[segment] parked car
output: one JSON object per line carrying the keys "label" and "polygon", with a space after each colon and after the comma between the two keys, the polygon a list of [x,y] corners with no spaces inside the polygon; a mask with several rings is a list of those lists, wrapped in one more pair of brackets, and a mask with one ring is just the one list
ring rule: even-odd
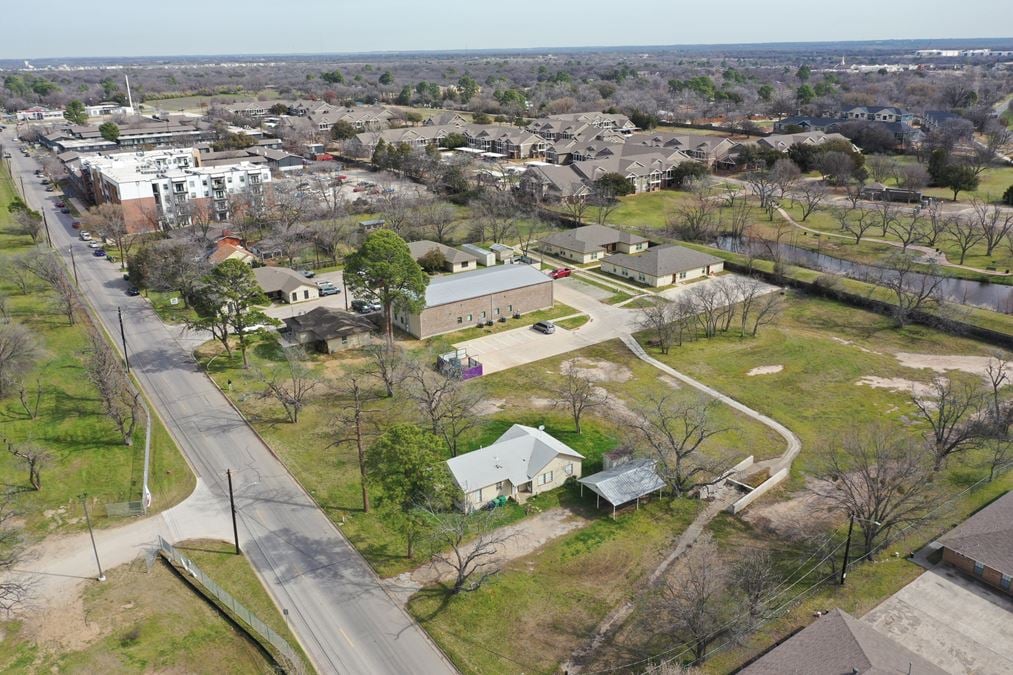
{"label": "parked car", "polygon": [[88,247],[92,249],[96,249],[101,248],[101,244],[99,242],[95,241],[89,239]]}
{"label": "parked car", "polygon": [[316,276],[314,270],[304,269],[298,272],[305,278],[310,279]]}
{"label": "parked car", "polygon": [[91,241],[92,238],[90,233],[87,231],[81,231],[79,235],[80,239],[83,241]]}
{"label": "parked car", "polygon": [[64,214],[68,214],[70,213],[70,209],[66,207],[64,207],[60,209],[60,212]]}
{"label": "parked car", "polygon": [[558,268],[551,271],[548,275],[553,279],[559,279],[571,276],[573,270],[570,268],[563,267],[565,268]]}
{"label": "parked car", "polygon": [[140,295],[140,290],[135,286],[129,286],[126,291],[128,296],[136,296]]}
{"label": "parked car", "polygon": [[319,287],[319,296],[327,296],[334,295],[340,293],[340,289],[333,285],[328,285]]}
{"label": "parked car", "polygon": [[54,206],[58,208],[61,208],[65,207],[65,203],[61,200],[58,200],[54,202]]}
{"label": "parked car", "polygon": [[49,186],[45,188],[46,193],[47,192],[54,192],[55,190],[56,189],[52,186]]}
{"label": "parked car", "polygon": [[51,181],[48,179],[44,178],[39,182],[43,185],[50,185]]}
{"label": "parked car", "polygon": [[351,308],[355,311],[361,314],[365,314],[373,312],[377,312],[382,310],[382,306],[380,303],[358,299],[351,301]]}
{"label": "parked car", "polygon": [[532,325],[532,328],[536,331],[541,332],[545,334],[550,334],[554,333],[556,328],[554,324],[550,321],[540,321]]}
{"label": "parked car", "polygon": [[327,286],[331,286],[335,285],[331,281],[324,279],[320,279],[315,282],[317,286],[321,288]]}
{"label": "parked car", "polygon": [[80,221],[74,220],[71,225],[73,229],[79,229],[81,224]]}
{"label": "parked car", "polygon": [[93,252],[93,256],[96,257],[101,258],[106,256],[106,253],[104,249],[100,248],[96,248]]}

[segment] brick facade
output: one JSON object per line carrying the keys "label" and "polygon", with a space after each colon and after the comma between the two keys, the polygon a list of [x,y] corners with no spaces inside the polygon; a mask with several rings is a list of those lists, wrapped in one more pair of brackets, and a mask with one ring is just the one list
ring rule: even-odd
{"label": "brick facade", "polygon": [[[958,569],[968,575],[975,578],[1007,595],[1013,596],[1012,584],[1008,584],[1003,588],[1003,573],[984,565],[980,573],[975,571],[975,561],[944,546],[943,551],[943,561]],[[1008,574],[1013,577],[1013,570]]]}
{"label": "brick facade", "polygon": [[426,308],[420,314],[406,315],[395,311],[394,322],[398,327],[421,339],[474,326],[480,322],[497,321],[501,317],[509,318],[516,313],[523,314],[534,311],[549,308],[553,305],[553,288],[551,280],[547,276],[545,282],[506,291],[484,295],[464,300]]}

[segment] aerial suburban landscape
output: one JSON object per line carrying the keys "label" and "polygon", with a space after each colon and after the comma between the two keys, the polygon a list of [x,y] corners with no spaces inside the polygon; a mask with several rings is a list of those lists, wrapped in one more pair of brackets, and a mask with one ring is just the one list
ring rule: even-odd
{"label": "aerial suburban landscape", "polygon": [[599,1],[433,7],[395,0],[382,7],[281,7],[258,0],[200,8],[201,18],[135,5],[113,25],[102,12],[56,0],[45,11],[61,25],[39,31],[38,7],[5,7],[0,76],[0,673],[479,674],[1008,675],[1013,672],[1013,43],[1013,9],[1003,0],[901,7],[860,0],[840,17],[802,13],[788,0],[712,7],[652,2],[623,11]]}

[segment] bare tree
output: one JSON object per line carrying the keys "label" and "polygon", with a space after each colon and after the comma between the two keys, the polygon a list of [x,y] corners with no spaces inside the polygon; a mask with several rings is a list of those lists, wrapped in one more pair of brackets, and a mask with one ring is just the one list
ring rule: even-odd
{"label": "bare tree", "polygon": [[19,209],[14,212],[13,217],[15,227],[13,230],[14,234],[25,235],[30,237],[33,243],[37,243],[38,240],[43,231],[43,220],[37,213],[26,209]]}
{"label": "bare tree", "polygon": [[880,183],[884,183],[890,178],[895,176],[898,172],[898,164],[893,158],[885,155],[872,155],[866,158],[865,166],[868,170],[872,180]]}
{"label": "bare tree", "polygon": [[955,217],[950,219],[948,223],[947,232],[960,251],[959,264],[964,264],[966,256],[970,249],[983,240],[985,236],[980,223],[976,220]]}
{"label": "bare tree", "polygon": [[889,230],[902,244],[902,251],[906,252],[908,247],[921,241],[924,235],[924,223],[917,211],[913,211],[906,216],[899,216],[894,222],[889,225]]}
{"label": "bare tree", "polygon": [[726,204],[726,209],[721,215],[721,229],[723,233],[732,237],[737,240],[741,239],[744,235],[750,223],[752,214],[749,203],[744,199],[737,199],[732,198]]}
{"label": "bare tree", "polygon": [[[472,204],[472,209],[482,234],[478,241],[502,242],[516,236],[517,222],[526,210],[512,192],[486,188]],[[565,211],[579,223],[589,204],[586,198],[577,198],[564,202]]]}
{"label": "bare tree", "polygon": [[748,630],[757,626],[772,615],[766,604],[768,597],[775,591],[782,578],[778,571],[775,558],[768,549],[753,550],[745,555],[732,567],[730,578],[731,586],[738,589],[743,597],[747,616],[747,623],[745,627]]}
{"label": "bare tree", "polygon": [[284,364],[268,370],[254,369],[254,376],[265,388],[261,395],[262,398],[273,398],[281,404],[289,421],[294,424],[298,422],[299,415],[313,391],[317,389],[322,383],[320,376],[308,363],[308,356],[301,346],[284,349]]}
{"label": "bare tree", "polygon": [[662,354],[668,354],[672,345],[681,346],[685,330],[692,315],[688,303],[674,301],[658,296],[640,310],[640,315],[638,321],[638,330],[651,331]]}
{"label": "bare tree", "polygon": [[6,489],[0,496],[0,572],[4,573],[0,581],[0,612],[9,617],[29,599],[31,588],[31,582],[10,574],[18,565],[22,559],[24,551],[24,541],[22,529],[19,525],[19,515],[14,508],[14,492]]}
{"label": "bare tree", "polygon": [[710,241],[716,232],[717,220],[720,205],[713,197],[709,184],[705,181],[693,181],[689,187],[690,199],[680,204],[668,218],[668,229],[682,238],[691,241]]}
{"label": "bare tree", "polygon": [[705,336],[709,338],[716,335],[729,310],[727,297],[722,288],[715,284],[706,284],[693,287],[684,295],[693,305],[693,313]]}
{"label": "bare tree", "polygon": [[416,363],[410,368],[408,376],[409,385],[406,391],[406,396],[416,404],[422,416],[430,425],[432,433],[443,438],[452,456],[457,456],[460,438],[478,422],[476,410],[484,397],[482,390],[474,383],[468,384],[433,371],[420,363]]}
{"label": "bare tree", "polygon": [[41,473],[42,469],[50,462],[52,458],[51,454],[42,447],[32,444],[23,444],[16,443],[12,444],[8,444],[8,450],[13,457],[24,463],[29,475],[29,482],[34,490],[38,491],[42,489]]}
{"label": "bare tree", "polygon": [[135,240],[127,226],[122,207],[118,204],[110,203],[103,203],[96,207],[91,208],[83,218],[86,227],[95,232],[103,239],[112,241],[117,248],[119,253],[121,269],[126,266],[126,257]]}
{"label": "bare tree", "polygon": [[363,350],[368,355],[370,362],[367,372],[381,381],[388,398],[393,396],[397,387],[408,377],[411,364],[407,355],[401,347],[395,344],[388,344],[385,340],[369,343]]}
{"label": "bare tree", "polygon": [[744,177],[745,180],[759,200],[761,208],[770,211],[770,204],[777,189],[777,183],[771,172],[765,170],[748,172]]}
{"label": "bare tree", "polygon": [[715,484],[723,478],[730,464],[725,458],[705,456],[701,448],[708,439],[726,430],[715,425],[712,418],[716,401],[705,399],[679,401],[671,394],[657,395],[652,393],[645,403],[634,410],[635,416],[626,423],[634,435],[634,444],[647,447],[650,457],[656,460],[655,470],[676,497],[681,497],[698,488]]}
{"label": "bare tree", "polygon": [[133,445],[133,434],[142,412],[140,393],[134,390],[119,358],[97,330],[91,330],[89,334],[91,353],[85,364],[85,369],[90,380],[99,393],[105,414],[115,425],[125,445],[129,446]]}
{"label": "bare tree", "polygon": [[33,254],[18,254],[13,256],[0,258],[0,276],[6,281],[17,288],[22,295],[27,295],[34,287],[33,279],[34,275],[31,269],[30,259]]}
{"label": "bare tree", "polygon": [[584,215],[590,205],[590,201],[586,196],[580,195],[561,200],[560,205],[563,209],[564,213],[579,225],[582,223]]}
{"label": "bare tree", "polygon": [[875,223],[871,217],[869,212],[861,208],[851,209],[835,208],[832,212],[833,216],[840,226],[842,230],[847,232],[855,237],[855,244],[858,245],[865,233],[873,227]]}
{"label": "bare tree", "polygon": [[16,382],[16,387],[19,401],[29,419],[35,420],[38,416],[40,406],[44,388],[41,377],[37,377],[35,383],[35,388],[34,397],[32,396],[28,386],[23,379]]}
{"label": "bare tree", "polygon": [[890,229],[899,219],[899,208],[895,203],[885,199],[874,202],[873,208],[869,209],[881,230],[881,236],[886,237]]}
{"label": "bare tree", "polygon": [[809,216],[816,212],[827,198],[829,193],[824,185],[815,181],[803,181],[794,192],[794,199],[801,209],[801,219],[804,223]]}
{"label": "bare tree", "polygon": [[822,473],[823,480],[814,491],[853,517],[861,530],[865,553],[871,557],[879,541],[885,544],[894,528],[921,521],[936,499],[931,490],[930,472],[924,461],[924,454],[908,439],[900,436],[884,426],[874,425],[846,435],[839,445],[830,446]]}
{"label": "bare tree", "polygon": [[847,154],[840,151],[832,150],[822,153],[817,163],[817,167],[824,179],[830,181],[832,184],[839,185],[845,184],[854,172],[855,168],[854,160]]}
{"label": "bare tree", "polygon": [[8,320],[0,320],[0,398],[9,394],[12,389],[17,387],[23,378],[35,365],[40,355],[39,341],[32,331],[20,323]]}
{"label": "bare tree", "polygon": [[664,617],[676,640],[688,642],[695,664],[703,661],[711,644],[732,630],[732,619],[735,609],[727,600],[725,593],[728,571],[720,561],[717,548],[708,532],[695,541],[683,558],[674,578],[667,580],[660,593],[658,600],[659,615]]}
{"label": "bare tree", "polygon": [[990,205],[976,198],[972,198],[970,203],[973,210],[978,232],[980,232],[986,247],[986,255],[991,256],[994,250],[1013,230],[1013,211],[996,205]]}
{"label": "bare tree", "polygon": [[578,367],[574,361],[570,360],[566,365],[563,374],[563,380],[554,391],[555,397],[555,405],[568,408],[574,421],[576,433],[581,434],[581,418],[586,411],[605,405],[609,395],[605,390],[597,386],[584,370]]}
{"label": "bare tree", "polygon": [[852,209],[858,208],[858,202],[862,199],[862,195],[864,188],[864,182],[853,178],[850,178],[844,182],[845,196]]}
{"label": "bare tree", "polygon": [[905,165],[901,165],[898,172],[899,185],[908,190],[919,190],[928,185],[931,178],[926,168],[920,164],[909,164]]}
{"label": "bare tree", "polygon": [[376,436],[377,430],[374,424],[368,424],[369,418],[379,411],[370,405],[378,398],[370,389],[363,386],[363,378],[354,372],[342,379],[336,391],[346,404],[340,408],[333,427],[339,434],[332,444],[337,445],[353,441],[356,447],[362,496],[363,511],[369,513],[370,503],[368,489],[366,451],[368,441]]}
{"label": "bare tree", "polygon": [[933,382],[927,395],[921,396],[912,391],[911,400],[921,417],[930,427],[926,435],[926,441],[933,457],[933,470],[938,471],[943,467],[949,457],[974,447],[987,435],[987,424],[981,419],[986,403],[984,393],[979,386],[966,383],[958,383],[948,378],[938,377]]}
{"label": "bare tree", "polygon": [[930,307],[938,307],[942,305],[941,285],[944,279],[938,272],[938,266],[929,263],[926,270],[918,270],[919,265],[911,255],[897,253],[888,257],[884,269],[868,278],[871,283],[890,292],[894,301],[894,318],[899,328],[905,326],[908,322],[912,313]]}
{"label": "bare tree", "polygon": [[1010,425],[1010,415],[1013,410],[1013,405],[1004,399],[1001,393],[1002,389],[1013,381],[1013,365],[1004,353],[996,353],[991,356],[986,366],[985,378],[989,388],[988,394],[990,398],[989,411],[991,430],[991,436],[1003,437],[1008,436]]}
{"label": "bare tree", "polygon": [[454,575],[448,592],[452,595],[476,590],[497,572],[494,557],[501,547],[514,535],[497,527],[493,511],[484,511],[468,516],[456,513],[442,513],[434,509],[427,508],[426,513],[430,528],[429,541],[432,551],[433,564],[448,566]]}
{"label": "bare tree", "polygon": [[740,337],[745,336],[750,317],[762,294],[765,285],[756,279],[741,277],[734,277],[732,283],[728,284],[735,292],[734,301],[739,303],[740,319]]}
{"label": "bare tree", "polygon": [[801,176],[801,172],[798,167],[791,159],[785,158],[781,158],[776,160],[771,168],[770,172],[777,189],[778,199],[783,200],[785,194],[793,188],[799,180]]}

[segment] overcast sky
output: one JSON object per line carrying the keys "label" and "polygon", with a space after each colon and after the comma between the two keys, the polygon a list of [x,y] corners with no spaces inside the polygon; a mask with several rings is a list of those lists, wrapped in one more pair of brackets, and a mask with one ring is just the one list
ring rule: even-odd
{"label": "overcast sky", "polygon": [[851,0],[829,4],[790,0],[636,0],[630,3],[613,0],[345,0],[175,0],[150,2],[47,0],[42,7],[33,2],[1,0],[0,58],[209,54],[328,53],[337,52],[724,43],[861,40],[900,38],[949,38],[994,37],[1013,34],[1013,0]]}

